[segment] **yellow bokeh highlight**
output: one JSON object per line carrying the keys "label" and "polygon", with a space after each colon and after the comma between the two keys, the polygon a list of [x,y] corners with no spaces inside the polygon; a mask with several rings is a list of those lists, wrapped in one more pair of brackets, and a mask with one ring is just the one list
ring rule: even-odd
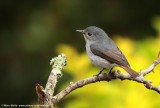
{"label": "yellow bokeh highlight", "polygon": [[[160,96],[160,95],[154,91],[145,88],[144,85],[133,81],[124,80],[126,81],[115,80],[113,80],[109,82],[99,82],[92,84],[90,84],[81,88],[76,90],[68,95],[66,98],[66,100],[72,97],[77,97],[74,99],[67,102],[64,108],[98,108],[96,107],[103,108],[156,108],[160,107],[160,102],[159,104]],[[157,55],[160,50],[160,36],[147,38],[143,40],[137,41],[130,38],[124,38],[124,36],[117,35],[116,38],[113,39],[117,45],[122,51],[126,57],[130,64],[132,68],[138,72],[144,69],[145,69],[152,64],[152,62],[156,59]],[[66,71],[72,75],[73,75],[75,81],[86,78],[92,76],[96,74],[100,71],[100,68],[96,68],[98,67],[92,65],[86,53],[86,52],[81,53],[80,54],[76,48],[70,45],[66,44],[61,44],[57,46],[57,53],[65,53],[67,57],[68,64],[65,68]],[[152,81],[152,84],[156,85],[156,86],[160,85],[160,66],[157,66],[152,73],[148,74],[145,78]],[[126,73],[124,70],[119,67],[116,67],[115,70],[121,70],[121,71]],[[65,77],[64,75],[62,78]]]}
{"label": "yellow bokeh highlight", "polygon": [[58,46],[57,49],[57,53],[62,53],[66,54],[67,58],[67,62],[68,62],[66,67],[65,69],[69,72],[74,75],[77,80],[77,78],[79,79],[83,77],[84,76],[86,75],[84,74],[88,72],[88,68],[92,65],[91,64],[86,53],[85,52],[81,54],[79,54],[77,50],[73,47],[69,45],[62,44]]}

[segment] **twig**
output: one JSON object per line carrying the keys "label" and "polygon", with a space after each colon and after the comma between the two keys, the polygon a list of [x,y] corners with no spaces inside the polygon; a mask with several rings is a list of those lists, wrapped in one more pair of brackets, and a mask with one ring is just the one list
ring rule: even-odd
{"label": "twig", "polygon": [[160,52],[159,52],[156,60],[154,60],[154,62],[150,65],[152,66],[150,66],[146,69],[140,72],[140,74],[144,76],[149,73],[153,71],[156,66],[160,63]]}
{"label": "twig", "polygon": [[53,96],[55,89],[58,79],[59,78],[62,76],[61,70],[65,67],[63,66],[66,66],[67,62],[66,64],[66,56],[63,54],[59,55],[58,57],[52,58],[51,63],[50,61],[50,65],[52,65],[52,70],[48,79],[45,89],[41,86],[39,84],[36,86],[36,90],[38,97],[39,105],[40,103],[40,108],[54,108],[55,104],[52,99],[53,99]]}
{"label": "twig", "polygon": [[[48,101],[46,102],[39,102],[40,104],[45,105],[52,105],[52,108],[59,102],[67,95],[74,90],[84,86],[88,84],[89,84],[101,81],[110,81],[115,79],[126,80],[131,80],[140,83],[144,84],[144,86],[148,89],[153,90],[159,93],[160,95],[160,86],[157,87],[151,84],[153,83],[143,77],[153,71],[155,67],[159,64],[160,64],[160,52],[158,55],[158,58],[146,69],[139,72],[139,76],[135,78],[133,78],[128,74],[123,74],[119,71],[115,72],[112,72],[108,74],[106,73],[102,73],[96,76],[92,76],[92,77],[77,81],[78,82],[72,83],[67,87],[63,90],[54,96],[53,95],[57,80],[58,80],[58,77],[55,76],[57,76],[59,72],[54,72],[52,73],[51,71],[51,74],[48,80],[45,90],[43,90],[43,89],[40,85],[36,87],[37,95],[38,93],[39,100],[44,101]],[[63,66],[66,64],[66,58],[64,57],[65,58]],[[54,70],[54,66],[53,69],[52,71]],[[61,67],[60,72],[62,69]],[[47,108],[49,108],[48,106]]]}

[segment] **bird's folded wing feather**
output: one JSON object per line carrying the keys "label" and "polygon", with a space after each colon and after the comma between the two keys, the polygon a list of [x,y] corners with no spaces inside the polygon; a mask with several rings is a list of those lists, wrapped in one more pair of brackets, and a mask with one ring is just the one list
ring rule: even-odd
{"label": "bird's folded wing feather", "polygon": [[124,66],[130,66],[127,60],[123,54],[118,47],[115,49],[109,49],[105,48],[101,49],[103,48],[99,49],[101,48],[97,45],[91,44],[93,45],[90,45],[91,52],[95,55],[100,56],[102,58],[107,60],[111,63],[116,63],[117,65]]}

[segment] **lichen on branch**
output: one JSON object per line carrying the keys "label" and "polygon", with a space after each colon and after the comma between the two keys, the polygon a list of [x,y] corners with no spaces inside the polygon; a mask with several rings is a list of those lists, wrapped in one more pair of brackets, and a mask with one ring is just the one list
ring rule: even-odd
{"label": "lichen on branch", "polygon": [[148,74],[153,71],[155,67],[159,64],[160,64],[160,54],[159,52],[158,56],[149,67],[144,70],[142,70],[139,72],[139,76],[138,76],[134,78],[132,77],[128,74],[122,74],[119,70],[115,72],[110,72],[109,74],[105,73],[101,73],[101,74],[84,79],[78,81],[74,83],[70,83],[65,89],[54,95],[55,88],[58,80],[62,75],[62,70],[66,64],[66,56],[63,54],[59,55],[59,56],[52,59],[50,64],[52,65],[52,70],[48,79],[45,89],[41,86],[38,84],[36,87],[36,91],[38,96],[39,102],[41,108],[54,108],[54,106],[60,102],[63,98],[73,91],[79,88],[89,84],[101,81],[111,81],[116,79],[125,80],[130,80],[134,81],[138,83],[144,84],[144,86],[148,89],[153,90],[160,94],[160,86],[154,86],[151,81],[144,78],[144,76]]}

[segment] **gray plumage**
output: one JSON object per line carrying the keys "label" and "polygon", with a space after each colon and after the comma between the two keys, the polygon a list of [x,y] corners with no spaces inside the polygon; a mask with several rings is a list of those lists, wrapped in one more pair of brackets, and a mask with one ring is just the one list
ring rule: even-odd
{"label": "gray plumage", "polygon": [[121,51],[117,46],[112,39],[108,37],[108,36],[102,29],[95,26],[90,26],[83,30],[78,30],[76,31],[82,32],[86,42],[86,51],[92,63],[97,66],[104,68],[110,69],[115,66],[119,66],[123,68],[133,77],[139,76],[138,75],[138,73],[131,69],[129,64],[127,60]]}

